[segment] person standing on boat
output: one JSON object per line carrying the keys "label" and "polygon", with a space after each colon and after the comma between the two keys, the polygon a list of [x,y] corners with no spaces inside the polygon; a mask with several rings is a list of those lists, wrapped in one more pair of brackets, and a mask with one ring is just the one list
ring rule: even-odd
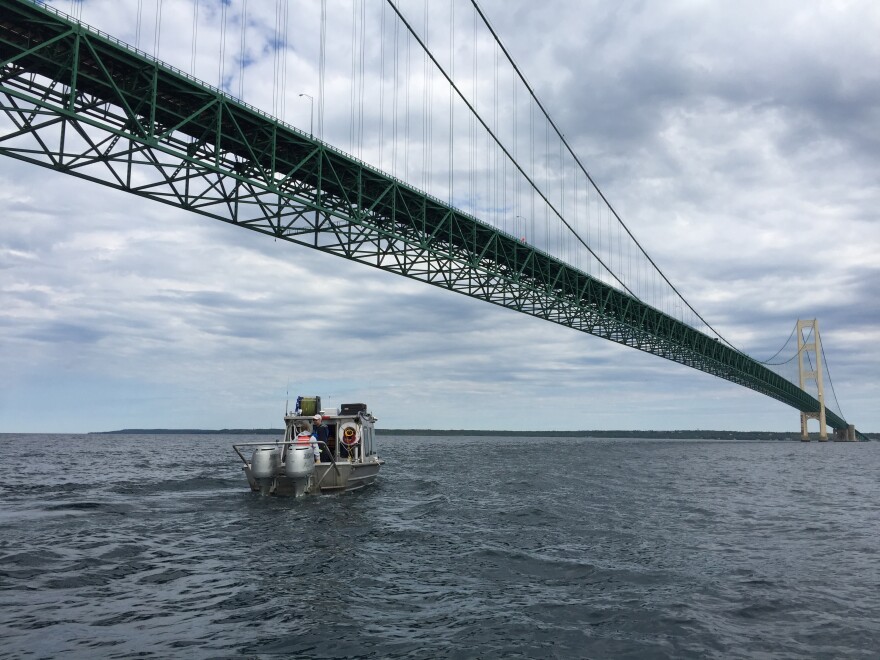
{"label": "person standing on boat", "polygon": [[320,462],[322,453],[327,445],[329,434],[329,430],[328,426],[324,424],[322,414],[315,414],[313,420],[314,420],[312,436],[312,446],[315,456],[316,462]]}

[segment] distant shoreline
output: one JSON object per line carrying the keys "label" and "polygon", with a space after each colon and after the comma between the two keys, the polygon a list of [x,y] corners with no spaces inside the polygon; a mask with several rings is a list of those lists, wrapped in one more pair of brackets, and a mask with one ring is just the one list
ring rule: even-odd
{"label": "distant shoreline", "polygon": [[[709,430],[640,431],[634,430],[597,430],[557,431],[553,430],[527,431],[477,430],[455,429],[446,430],[434,429],[376,429],[377,435],[398,435],[427,437],[444,436],[490,436],[521,437],[586,438],[707,439],[736,440],[763,440],[800,441],[799,432],[744,432]],[[90,435],[124,435],[128,434],[155,435],[282,435],[285,429],[264,429],[124,429],[113,431],[90,432]],[[875,440],[880,439],[880,434],[867,433],[863,435]],[[813,432],[810,437],[817,440],[817,433]]]}

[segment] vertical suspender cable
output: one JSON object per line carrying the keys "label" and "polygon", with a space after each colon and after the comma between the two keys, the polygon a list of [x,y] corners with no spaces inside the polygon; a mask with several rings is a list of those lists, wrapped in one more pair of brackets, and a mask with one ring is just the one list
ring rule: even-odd
{"label": "vertical suspender cable", "polygon": [[279,113],[278,100],[278,96],[280,85],[279,75],[280,71],[279,61],[281,44],[281,32],[280,21],[281,7],[283,0],[276,0],[275,13],[275,28],[273,43],[273,75],[272,98],[272,112],[273,116],[278,117]]}
{"label": "vertical suspender cable", "polygon": [[366,33],[367,17],[367,7],[366,0],[361,0],[360,44],[360,78],[358,86],[358,157],[363,161],[364,155],[364,80],[366,76],[365,70],[367,37]]}
{"label": "vertical suspender cable", "polygon": [[397,154],[398,154],[398,135],[399,79],[399,22],[394,20],[394,64],[392,102],[392,171],[393,175],[399,178]]}
{"label": "vertical suspender cable", "polygon": [[[512,95],[512,125],[513,161],[518,163],[518,110],[517,87],[515,79],[511,77]],[[519,189],[520,178],[516,176],[514,171],[513,174],[514,178],[513,183],[513,204],[512,213],[515,218],[518,213]],[[515,229],[510,232],[515,234]]]}
{"label": "vertical suspender cable", "polygon": [[[430,60],[426,49],[423,55],[423,97],[422,101],[423,105],[422,122],[422,171],[421,184],[422,190],[427,190],[428,151],[429,133],[428,125],[430,120],[429,89],[429,77],[428,73],[429,61]],[[425,35],[426,44],[429,38],[428,25],[428,0],[424,0],[423,7],[423,17],[424,27],[423,32]]]}
{"label": "vertical suspender cable", "polygon": [[409,163],[410,141],[410,99],[411,77],[411,49],[412,41],[411,37],[407,37],[406,46],[406,64],[405,87],[405,131],[404,140],[404,174],[403,179],[409,181]]}
{"label": "vertical suspender cable", "polygon": [[156,59],[159,59],[159,53],[161,32],[162,10],[162,0],[157,0],[155,20],[154,41],[154,45],[153,54]]}
{"label": "vertical suspender cable", "polygon": [[[452,206],[453,197],[454,175],[454,150],[453,146],[454,142],[454,98],[452,86],[449,86],[449,125],[448,148],[448,204]],[[449,34],[450,60],[450,75],[454,78],[455,51],[454,40],[454,7],[455,5],[454,0],[449,3],[450,9]]]}
{"label": "vertical suspender cable", "polygon": [[282,35],[281,45],[282,44],[280,59],[281,69],[280,117],[283,121],[286,113],[286,102],[287,96],[286,92],[287,82],[287,57],[288,49],[287,49],[289,29],[289,2],[283,2],[281,15]]}
{"label": "vertical suspender cable", "polygon": [[[573,193],[573,200],[574,218],[575,232],[579,234],[580,232],[580,216],[579,211],[580,203],[578,187],[578,179],[576,171],[573,175],[572,185]],[[577,245],[574,245],[574,255],[575,267],[580,268],[580,251]]]}
{"label": "vertical suspender cable", "polygon": [[350,87],[349,116],[349,152],[355,154],[355,110],[356,88],[356,43],[357,31],[356,27],[357,21],[357,1],[352,1],[352,28],[350,44],[351,48],[351,72],[350,79],[351,83]]}
{"label": "vertical suspender cable", "polygon": [[[498,151],[497,146],[491,145],[492,152],[491,169],[492,173],[491,180],[491,207],[493,211],[493,219],[495,227],[498,228]],[[492,108],[493,116],[493,128],[498,131],[499,101],[498,97],[499,93],[498,50],[497,43],[493,49],[493,104]],[[487,143],[487,150],[491,147],[487,141]]]}
{"label": "vertical suspender cable", "polygon": [[[558,152],[558,166],[561,170],[561,180],[560,189],[561,203],[564,208],[566,197],[565,179],[566,173],[566,168],[565,161],[563,157],[562,147],[560,142]],[[572,263],[571,258],[571,239],[577,230],[570,232],[563,232],[564,239],[563,243],[564,255],[564,260],[568,263]],[[568,216],[563,209],[563,218]]]}
{"label": "vertical suspender cable", "polygon": [[199,8],[199,0],[193,0],[193,23],[191,57],[191,73],[194,77],[197,74],[195,73],[198,34]]}
{"label": "vertical suspender cable", "polygon": [[135,42],[135,47],[140,51],[141,28],[142,24],[143,4],[143,0],[138,0],[138,9],[136,25]]}
{"label": "vertical suspender cable", "polygon": [[239,56],[239,91],[238,95],[239,99],[244,99],[244,74],[246,55],[246,42],[247,20],[247,0],[242,0],[240,41]]}
{"label": "vertical suspender cable", "polygon": [[[477,157],[476,144],[477,136],[475,120],[472,114],[469,117],[470,151],[470,163],[469,170],[471,174],[470,189],[470,201],[471,213],[477,215]],[[475,12],[473,13],[472,30],[472,91],[475,108],[479,109],[478,96],[478,87],[477,83],[478,75],[478,66],[477,53],[478,49],[477,30],[477,17]]]}
{"label": "vertical suspender cable", "polygon": [[[499,224],[498,201],[499,178],[498,157],[498,151],[497,146],[491,143],[488,138],[488,133],[486,133],[487,137],[486,150],[491,150],[491,156],[487,162],[487,168],[491,170],[490,181],[490,198],[493,224],[497,228]],[[493,49],[493,94],[492,117],[493,127],[497,132],[499,121],[499,89],[498,52],[497,47]]]}
{"label": "vertical suspender cable", "polygon": [[381,12],[380,43],[380,70],[379,93],[379,136],[378,154],[379,168],[383,170],[385,116],[385,71],[386,13],[386,6],[383,2]]}
{"label": "vertical suspender cable", "polygon": [[221,32],[220,37],[220,55],[218,63],[218,88],[222,90],[225,71],[225,51],[226,29],[227,5],[225,2],[221,2],[221,24],[220,28]]}
{"label": "vertical suspender cable", "polygon": [[325,89],[326,49],[327,0],[321,0],[320,50],[319,65],[319,99],[318,103],[319,109],[319,137],[324,140],[324,111]]}

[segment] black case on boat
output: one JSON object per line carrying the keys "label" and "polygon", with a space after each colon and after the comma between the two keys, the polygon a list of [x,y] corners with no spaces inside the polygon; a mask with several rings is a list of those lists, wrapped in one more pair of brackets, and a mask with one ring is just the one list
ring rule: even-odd
{"label": "black case on boat", "polygon": [[361,412],[367,413],[367,405],[362,403],[342,403],[340,409],[340,415],[355,415]]}

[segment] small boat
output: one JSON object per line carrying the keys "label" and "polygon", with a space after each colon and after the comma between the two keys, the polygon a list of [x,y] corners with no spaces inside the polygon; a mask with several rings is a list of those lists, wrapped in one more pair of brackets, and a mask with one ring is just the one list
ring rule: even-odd
{"label": "small boat", "polygon": [[[335,493],[357,490],[374,482],[384,461],[377,456],[374,427],[376,420],[365,404],[343,404],[333,411],[323,411],[320,406],[320,397],[298,397],[294,413],[285,413],[285,431],[283,439],[273,443],[234,443],[233,448],[244,463],[243,469],[252,490],[267,495],[300,497],[305,495]],[[245,455],[251,450],[250,461]]]}

